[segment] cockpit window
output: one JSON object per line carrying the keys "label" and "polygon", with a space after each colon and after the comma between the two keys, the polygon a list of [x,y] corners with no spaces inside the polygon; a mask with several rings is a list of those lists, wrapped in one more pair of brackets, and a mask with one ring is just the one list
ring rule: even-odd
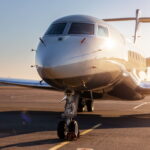
{"label": "cockpit window", "polygon": [[68,34],[86,34],[93,35],[94,33],[94,24],[82,23],[72,23],[69,31]]}
{"label": "cockpit window", "polygon": [[64,28],[65,30],[66,23],[55,23],[57,24],[53,24],[51,25],[46,33],[46,35],[50,35],[53,34],[51,35],[56,34],[63,34]]}
{"label": "cockpit window", "polygon": [[98,36],[104,37],[108,37],[108,32],[107,28],[100,26],[98,26]]}

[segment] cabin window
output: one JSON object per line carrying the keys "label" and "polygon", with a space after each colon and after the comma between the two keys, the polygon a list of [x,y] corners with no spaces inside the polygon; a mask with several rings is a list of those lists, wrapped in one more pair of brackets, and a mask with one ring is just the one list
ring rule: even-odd
{"label": "cabin window", "polygon": [[82,23],[72,23],[69,31],[68,34],[84,34],[93,35],[94,33],[94,24]]}
{"label": "cabin window", "polygon": [[56,34],[63,34],[66,24],[67,23],[55,23],[57,24],[52,24],[49,28],[46,33],[46,35],[50,35],[53,34],[51,35]]}
{"label": "cabin window", "polygon": [[108,29],[104,27],[100,26],[98,26],[98,36],[104,37],[108,37]]}

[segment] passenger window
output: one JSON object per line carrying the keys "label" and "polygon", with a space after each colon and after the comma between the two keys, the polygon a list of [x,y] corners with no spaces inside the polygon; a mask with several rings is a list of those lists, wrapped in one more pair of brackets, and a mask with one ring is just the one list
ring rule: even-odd
{"label": "passenger window", "polygon": [[55,23],[57,24],[52,24],[49,28],[46,33],[46,35],[50,35],[53,34],[51,35],[56,34],[63,34],[64,28],[65,30],[66,23]]}
{"label": "passenger window", "polygon": [[100,26],[98,26],[98,36],[104,37],[108,37],[108,29],[104,27]]}

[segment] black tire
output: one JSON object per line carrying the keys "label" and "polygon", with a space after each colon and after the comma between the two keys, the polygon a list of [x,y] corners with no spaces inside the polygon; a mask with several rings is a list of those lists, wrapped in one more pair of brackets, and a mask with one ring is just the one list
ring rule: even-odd
{"label": "black tire", "polygon": [[61,121],[58,123],[57,130],[57,134],[60,139],[65,139],[67,132],[67,126],[65,121]]}
{"label": "black tire", "polygon": [[75,139],[79,138],[79,129],[77,121],[74,120],[70,122],[72,123],[69,124],[69,128],[68,126],[69,131],[67,135],[67,139],[70,140],[77,140]]}
{"label": "black tire", "polygon": [[88,113],[89,112],[93,112],[94,110],[94,105],[93,100],[87,100],[86,103]]}
{"label": "black tire", "polygon": [[85,106],[82,106],[78,107],[78,112],[85,112],[86,107]]}

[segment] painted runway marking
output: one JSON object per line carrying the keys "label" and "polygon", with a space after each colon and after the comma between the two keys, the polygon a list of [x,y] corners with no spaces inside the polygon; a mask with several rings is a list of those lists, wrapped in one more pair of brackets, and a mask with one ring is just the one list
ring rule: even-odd
{"label": "painted runway marking", "polygon": [[[48,150],[57,150],[62,147],[70,143],[69,141],[65,141],[67,142],[62,142],[59,144],[58,144]],[[88,133],[101,126],[103,124],[98,123],[100,124],[98,124],[94,126],[90,129],[84,131],[80,133],[80,135],[84,135]]]}
{"label": "painted runway marking", "polygon": [[150,104],[150,102],[144,102],[132,108],[135,109],[133,110],[137,109],[142,106],[148,104]]}
{"label": "painted runway marking", "polygon": [[70,143],[71,142],[65,141],[67,142],[63,142],[49,149],[50,150],[57,150],[62,147]]}
{"label": "painted runway marking", "polygon": [[93,150],[95,149],[89,148],[77,148],[77,150]]}
{"label": "painted runway marking", "polygon": [[99,127],[103,124],[98,124],[94,126],[90,129],[86,130],[81,133],[80,134],[80,135],[84,135]]}

